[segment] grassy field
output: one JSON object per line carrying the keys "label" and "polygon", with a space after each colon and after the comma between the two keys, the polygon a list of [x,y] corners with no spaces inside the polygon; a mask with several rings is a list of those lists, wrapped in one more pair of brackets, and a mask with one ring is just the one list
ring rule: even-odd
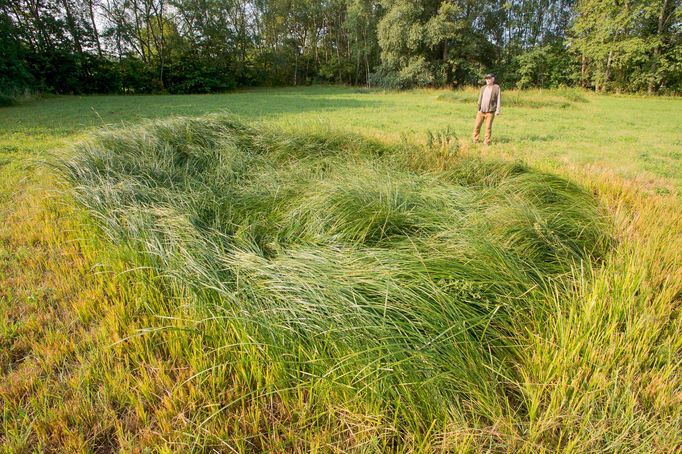
{"label": "grassy field", "polygon": [[[6,452],[267,451],[674,452],[682,441],[681,337],[682,251],[682,105],[679,99],[600,96],[571,90],[505,93],[490,148],[469,146],[475,92],[421,91],[385,93],[345,88],[259,90],[212,96],[54,97],[0,109],[0,411],[0,442]],[[215,114],[196,121],[163,118]]]}
{"label": "grassy field", "polygon": [[[221,111],[232,112],[247,121],[256,120],[283,126],[322,126],[360,133],[386,140],[399,140],[402,134],[422,135],[426,131],[450,127],[464,139],[470,137],[474,117],[476,93],[472,91],[455,94],[439,91],[414,91],[402,93],[387,93],[341,88],[309,88],[305,89],[257,90],[224,95],[55,97],[0,110],[0,130],[5,153],[17,148],[53,147],[102,124],[132,123],[142,118],[162,118],[172,115],[194,116]],[[682,99],[604,96],[594,96],[569,90],[564,93],[522,92],[523,103],[516,92],[505,93],[503,113],[495,122],[496,149],[514,158],[588,166],[609,170],[655,189],[682,188],[682,128],[679,121]]]}

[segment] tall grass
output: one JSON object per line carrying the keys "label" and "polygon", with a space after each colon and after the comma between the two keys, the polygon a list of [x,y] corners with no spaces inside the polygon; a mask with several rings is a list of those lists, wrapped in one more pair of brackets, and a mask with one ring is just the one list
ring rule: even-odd
{"label": "tall grass", "polygon": [[[452,132],[469,132],[471,117],[466,103],[431,102],[440,92],[370,93],[358,96],[343,88],[252,91],[221,96],[173,97],[60,97],[0,110],[3,136],[0,140],[0,350],[0,452],[388,452],[604,452],[677,453],[682,439],[680,301],[682,293],[682,222],[675,134],[660,134],[675,129],[674,115],[635,115],[644,112],[675,111],[674,100],[585,95],[591,102],[556,111],[558,121],[543,122],[543,109],[524,109],[507,112],[501,144],[480,152],[490,156],[524,157],[534,168],[565,176],[590,192],[607,212],[617,241],[603,259],[553,279],[548,292],[535,289],[533,301],[521,298],[530,310],[513,321],[514,368],[501,367],[500,398],[492,402],[472,393],[464,403],[465,416],[453,407],[445,422],[439,418],[429,422],[404,399],[369,402],[366,393],[311,375],[305,359],[310,345],[277,356],[242,319],[226,318],[225,300],[212,289],[190,295],[185,284],[164,277],[146,254],[106,238],[68,194],[56,193],[54,174],[35,163],[50,149],[81,139],[86,127],[102,124],[91,107],[109,124],[167,115],[170,111],[196,116],[228,107],[246,117],[305,131],[285,138],[306,150],[308,126],[328,122],[397,144],[402,133],[436,131],[426,141],[395,149],[317,130],[317,138],[357,143],[372,153],[396,157],[394,164],[418,174],[437,174],[460,168],[484,167],[477,163],[496,164],[504,175],[523,165],[473,158],[478,151],[448,140]],[[456,171],[469,184],[494,185],[497,172]],[[551,142],[524,140],[539,124],[554,138]],[[541,102],[559,93],[549,90],[536,96]],[[615,123],[629,124],[627,130],[613,132]],[[481,414],[502,415],[490,421]]]}
{"label": "tall grass", "polygon": [[141,253],[136,261],[193,293],[199,306],[256,348],[260,366],[275,376],[266,392],[279,393],[301,386],[324,387],[336,401],[371,402],[411,427],[426,429],[435,421],[444,421],[455,416],[494,422],[506,406],[527,411],[511,386],[519,354],[519,327],[544,310],[545,293],[560,285],[569,286],[571,270],[601,259],[610,247],[609,225],[591,195],[562,178],[534,171],[526,165],[451,154],[447,166],[433,166],[423,149],[407,145],[392,147],[328,131],[295,134],[245,125],[230,116],[148,122],[142,126],[103,132],[78,146],[74,157],[59,168],[74,188],[75,197],[88,208],[109,237]]}

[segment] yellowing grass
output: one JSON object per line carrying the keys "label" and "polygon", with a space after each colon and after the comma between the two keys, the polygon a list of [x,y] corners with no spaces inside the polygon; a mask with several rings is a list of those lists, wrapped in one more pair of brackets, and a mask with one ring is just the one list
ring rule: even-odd
{"label": "yellowing grass", "polygon": [[[5,452],[59,451],[63,452],[142,451],[176,452],[213,448],[224,451],[362,452],[433,452],[452,451],[489,452],[675,452],[681,441],[682,401],[680,303],[682,291],[682,205],[676,196],[660,195],[638,183],[622,179],[618,172],[590,167],[556,166],[539,157],[530,164],[558,171],[592,190],[613,219],[617,244],[604,261],[569,289],[546,297],[552,315],[542,323],[528,325],[522,335],[513,402],[523,405],[525,412],[503,411],[490,424],[460,418],[407,433],[399,428],[405,425],[385,415],[381,408],[350,400],[335,406],[329,388],[273,392],[272,383],[278,372],[258,362],[263,352],[236,332],[226,332],[219,313],[210,318],[196,312],[190,297],[167,287],[146,270],[129,271],[128,254],[103,241],[89,219],[58,191],[53,177],[43,170],[32,175],[16,166],[4,181],[12,193],[3,197],[0,247],[0,444]],[[488,153],[504,152],[503,144]]]}

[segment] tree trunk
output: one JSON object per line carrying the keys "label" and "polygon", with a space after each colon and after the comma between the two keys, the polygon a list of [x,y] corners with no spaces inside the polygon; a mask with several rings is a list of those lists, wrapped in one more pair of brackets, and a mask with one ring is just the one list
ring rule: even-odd
{"label": "tree trunk", "polygon": [[42,19],[40,15],[40,7],[37,1],[32,1],[29,6],[30,6],[31,14],[35,20],[34,27],[38,30],[39,44],[40,51],[43,52],[53,49],[53,44],[49,36],[45,31],[42,25]]}
{"label": "tree trunk", "polygon": [[451,83],[452,79],[452,70],[451,66],[449,62],[449,45],[447,41],[445,41],[443,47],[443,56],[442,54],[443,62],[444,66],[445,64],[446,72],[446,82],[445,80],[446,85]]}
{"label": "tree trunk", "polygon": [[608,56],[605,72],[604,76],[604,80],[601,89],[602,92],[606,91],[606,88],[608,83],[610,79],[611,72],[612,56],[613,51],[611,50],[610,49]]}
{"label": "tree trunk", "polygon": [[157,19],[159,26],[160,40],[159,38],[158,50],[160,61],[160,79],[161,89],[164,90],[165,88],[164,80],[165,58],[165,50],[164,19],[164,1],[160,0],[159,8],[159,12],[157,14]]}
{"label": "tree trunk", "polygon": [[97,48],[99,57],[102,57],[102,50],[100,40],[100,38],[97,27],[94,12],[94,7],[93,0],[88,0],[89,12],[92,27],[93,31],[93,37],[95,41]]}
{"label": "tree trunk", "polygon": [[83,51],[80,34],[75,20],[70,7],[68,0],[61,0],[61,3],[64,9],[66,15],[66,19],[67,27],[74,41],[74,46],[77,53],[82,57]]}
{"label": "tree trunk", "polygon": [[293,85],[296,86],[297,86],[298,65],[298,57],[299,51],[300,50],[296,49],[295,58],[295,65],[294,76]]}
{"label": "tree trunk", "polygon": [[138,51],[142,60],[145,64],[149,64],[149,47],[145,43],[145,41],[142,35],[142,26],[140,22],[139,12],[139,8],[136,0],[132,0],[132,7],[135,24],[134,34],[139,43],[139,47]]}
{"label": "tree trunk", "polygon": [[359,84],[361,67],[361,56],[359,44],[359,38],[358,40],[357,35],[356,33],[355,40],[355,48],[357,53],[356,58],[356,63],[355,80],[354,84],[357,85]]}
{"label": "tree trunk", "polygon": [[658,19],[657,30],[656,36],[659,40],[654,49],[654,55],[651,73],[649,78],[648,91],[649,94],[653,94],[656,90],[657,81],[656,72],[658,69],[658,62],[660,58],[661,48],[661,42],[663,38],[666,12],[668,5],[668,0],[664,0]]}

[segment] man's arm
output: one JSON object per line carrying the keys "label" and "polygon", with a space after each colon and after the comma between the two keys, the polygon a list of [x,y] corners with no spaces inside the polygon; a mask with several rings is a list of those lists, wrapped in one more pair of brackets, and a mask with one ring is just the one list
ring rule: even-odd
{"label": "man's arm", "polygon": [[477,101],[478,111],[482,110],[481,109],[481,105],[484,89],[485,88],[482,88],[479,93],[478,102]]}
{"label": "man's arm", "polygon": [[501,90],[499,87],[498,89],[497,104],[496,111],[495,115],[500,115],[501,103]]}

